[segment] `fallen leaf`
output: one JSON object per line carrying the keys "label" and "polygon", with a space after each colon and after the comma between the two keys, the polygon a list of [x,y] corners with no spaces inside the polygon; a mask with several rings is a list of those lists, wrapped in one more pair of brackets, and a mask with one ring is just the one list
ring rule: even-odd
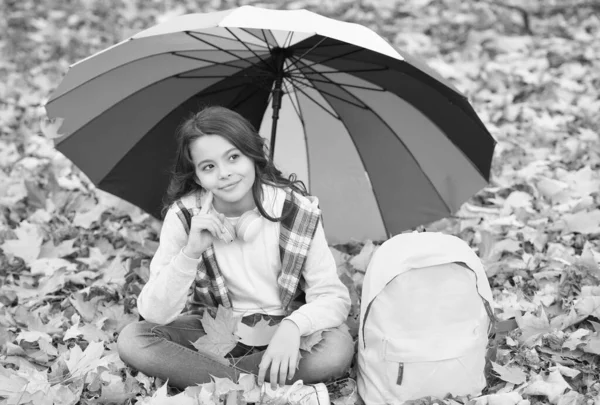
{"label": "fallen leaf", "polygon": [[569,232],[575,232],[585,234],[600,233],[600,210],[588,211],[590,212],[580,212],[573,214],[567,214],[562,217],[565,223],[565,230]]}
{"label": "fallen leaf", "polygon": [[64,121],[64,118],[58,117],[52,119],[47,117],[43,117],[40,121],[40,130],[47,138],[52,139],[57,139],[62,137],[66,134],[60,132],[60,129]]}
{"label": "fallen leaf", "polygon": [[0,246],[5,252],[23,259],[27,265],[31,265],[38,257],[40,252],[43,239],[41,232],[37,226],[25,221],[23,221],[14,231],[18,239],[14,240],[7,240]]}
{"label": "fallen leaf", "polygon": [[225,395],[232,391],[243,390],[243,387],[235,383],[229,378],[222,378],[211,376],[215,384],[215,394],[219,396]]}
{"label": "fallen leaf", "polygon": [[600,332],[595,332],[591,339],[587,341],[583,349],[585,352],[600,355]]}
{"label": "fallen leaf", "polygon": [[529,395],[537,395],[546,396],[552,404],[556,404],[565,391],[571,388],[558,370],[554,370],[547,376],[534,375],[529,385],[524,389],[523,393]]}
{"label": "fallen leaf", "polygon": [[549,371],[558,370],[564,377],[574,378],[580,374],[582,373],[578,370],[573,369],[562,365],[560,364],[555,365],[557,366],[550,367]]}
{"label": "fallen leaf", "polygon": [[520,404],[523,399],[519,393],[512,391],[514,392],[492,394],[480,397],[474,399],[473,405],[516,405]]}
{"label": "fallen leaf", "polygon": [[32,262],[30,266],[30,270],[32,275],[39,275],[50,276],[55,272],[60,269],[65,269],[71,271],[77,270],[77,265],[64,259],[58,258],[38,258]]}
{"label": "fallen leaf", "polygon": [[87,373],[96,369],[101,366],[106,366],[109,364],[102,357],[104,350],[104,346],[102,342],[90,342],[84,352],[77,344],[70,349],[68,359],[64,359],[72,378],[82,377]]}
{"label": "fallen leaf", "polygon": [[530,345],[541,335],[553,331],[545,311],[542,308],[540,316],[538,317],[529,312],[528,312],[523,315],[517,314],[516,321],[522,333],[519,339],[522,343]]}
{"label": "fallen leaf", "polygon": [[521,384],[527,380],[527,374],[520,368],[516,366],[503,366],[495,362],[491,362],[493,369],[498,375],[501,380],[517,385]]}
{"label": "fallen leaf", "polygon": [[350,258],[349,262],[355,270],[360,272],[365,273],[369,263],[378,246],[374,245],[372,241],[367,240],[361,250],[359,254],[358,254],[351,259]]}
{"label": "fallen leaf", "polygon": [[217,310],[216,317],[212,318],[209,313],[205,311],[201,320],[206,335],[201,337],[191,344],[199,351],[212,353],[219,357],[223,357],[235,347],[240,338],[234,334],[241,319],[234,316],[232,311],[220,305]]}
{"label": "fallen leaf", "polygon": [[581,328],[576,331],[570,334],[566,341],[563,343],[562,347],[565,348],[565,347],[571,350],[576,350],[578,345],[585,343],[582,339],[583,337],[588,335],[590,330],[582,329]]}

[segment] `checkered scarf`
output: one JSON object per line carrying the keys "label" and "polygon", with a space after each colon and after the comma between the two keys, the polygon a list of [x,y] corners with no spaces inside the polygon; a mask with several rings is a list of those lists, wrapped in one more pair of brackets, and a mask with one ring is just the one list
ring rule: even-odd
{"label": "checkered scarf", "polygon": [[[279,243],[279,249],[282,266],[281,271],[278,277],[278,282],[282,304],[288,313],[303,303],[303,293],[297,289],[302,278],[302,273],[310,245],[317,227],[320,216],[319,209],[296,198],[292,191],[286,190],[286,197],[283,208],[284,217],[281,221]],[[198,266],[195,281],[191,289],[191,293],[185,311],[193,311],[201,307],[216,307],[220,305],[231,309],[231,301],[225,280],[220,271],[212,244],[203,254]],[[179,199],[176,204],[178,208],[177,214],[187,233],[189,233],[191,218],[191,213]]]}

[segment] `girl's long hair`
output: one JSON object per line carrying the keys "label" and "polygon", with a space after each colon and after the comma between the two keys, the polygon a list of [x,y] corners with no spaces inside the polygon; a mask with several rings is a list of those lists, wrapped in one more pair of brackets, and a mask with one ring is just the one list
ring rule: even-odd
{"label": "girl's long hair", "polygon": [[289,187],[294,191],[304,196],[308,194],[307,190],[303,182],[297,179],[295,173],[285,178],[268,157],[268,149],[265,139],[259,136],[252,124],[238,113],[227,108],[218,106],[212,106],[203,109],[199,112],[192,115],[181,124],[177,131],[177,146],[174,165],[171,174],[171,178],[163,204],[162,214],[163,218],[170,206],[182,197],[201,188],[195,181],[195,169],[190,152],[190,144],[197,139],[205,135],[218,135],[222,136],[253,161],[256,174],[252,190],[253,198],[257,208],[262,216],[273,222],[279,221],[288,214],[283,212],[281,217],[277,218],[269,216],[262,205],[263,195],[262,185],[266,184],[282,188]]}

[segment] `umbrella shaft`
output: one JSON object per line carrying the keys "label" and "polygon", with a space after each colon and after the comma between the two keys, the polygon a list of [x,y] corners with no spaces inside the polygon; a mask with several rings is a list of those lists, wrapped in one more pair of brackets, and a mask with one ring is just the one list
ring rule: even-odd
{"label": "umbrella shaft", "polygon": [[270,156],[271,160],[273,159],[275,144],[277,124],[279,117],[279,111],[281,107],[281,102],[283,93],[282,89],[284,61],[285,61],[285,56],[283,52],[279,52],[274,55],[275,59],[277,76],[275,80],[273,92],[273,100],[272,104],[273,108],[272,123],[271,139],[270,144]]}

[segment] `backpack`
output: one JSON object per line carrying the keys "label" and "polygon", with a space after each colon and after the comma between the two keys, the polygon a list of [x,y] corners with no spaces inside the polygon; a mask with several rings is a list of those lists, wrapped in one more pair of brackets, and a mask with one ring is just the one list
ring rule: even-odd
{"label": "backpack", "polygon": [[358,392],[366,405],[395,404],[428,396],[443,398],[448,395],[479,395],[486,384],[484,371],[489,334],[495,320],[492,308],[492,292],[480,259],[464,241],[451,235],[424,232],[397,235],[381,245],[369,263],[363,283],[360,319],[358,358]]}

